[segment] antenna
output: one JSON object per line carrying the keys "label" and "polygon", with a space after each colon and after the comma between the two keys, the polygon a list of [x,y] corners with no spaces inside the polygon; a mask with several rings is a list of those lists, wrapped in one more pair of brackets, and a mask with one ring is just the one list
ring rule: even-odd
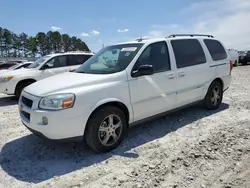
{"label": "antenna", "polygon": [[140,38],[136,39],[136,41],[141,42],[144,40],[151,39],[149,38],[143,38],[141,35]]}

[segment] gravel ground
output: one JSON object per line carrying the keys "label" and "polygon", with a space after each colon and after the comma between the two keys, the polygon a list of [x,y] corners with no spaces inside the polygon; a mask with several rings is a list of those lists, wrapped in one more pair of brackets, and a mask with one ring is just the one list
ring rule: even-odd
{"label": "gravel ground", "polygon": [[188,187],[207,188],[211,187],[216,188],[250,188],[250,183],[250,66],[242,66],[233,69],[233,81],[229,90],[225,93],[223,103],[218,111],[207,111],[198,105],[135,127],[131,128],[128,136],[121,146],[109,154],[95,154],[82,143],[56,143],[45,141],[31,134],[20,122],[16,102],[12,97],[0,96],[0,129],[1,133],[0,142],[1,153],[0,158],[0,187],[8,188],[35,187],[58,187],[71,188],[82,187],[91,188],[126,187],[130,188],[156,187],[177,188]]}

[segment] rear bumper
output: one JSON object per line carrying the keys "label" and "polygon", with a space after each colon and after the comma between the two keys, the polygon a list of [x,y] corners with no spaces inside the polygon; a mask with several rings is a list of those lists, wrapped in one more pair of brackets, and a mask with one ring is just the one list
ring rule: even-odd
{"label": "rear bumper", "polygon": [[232,76],[231,75],[227,75],[229,76],[222,77],[224,88],[223,86],[223,91],[229,90],[228,89],[230,85],[232,80]]}

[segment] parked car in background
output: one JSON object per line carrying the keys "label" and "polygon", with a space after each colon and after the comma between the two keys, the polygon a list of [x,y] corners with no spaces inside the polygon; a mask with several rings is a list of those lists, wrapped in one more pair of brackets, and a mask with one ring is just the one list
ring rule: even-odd
{"label": "parked car in background", "polygon": [[62,53],[47,55],[38,59],[28,67],[25,69],[20,69],[9,72],[4,73],[0,75],[0,93],[12,95],[14,94],[18,99],[22,90],[27,86],[39,80],[65,72],[71,71],[77,68],[94,54],[91,52],[68,52],[66,53]]}
{"label": "parked car in background", "polygon": [[239,58],[239,54],[237,50],[233,49],[228,49],[229,55],[232,61],[233,61],[233,65],[236,66],[238,66]]}
{"label": "parked car in background", "polygon": [[16,64],[20,64],[16,62],[6,62],[1,64],[0,65],[0,72],[2,70],[6,70],[13,66],[18,65]]}
{"label": "parked car in background", "polygon": [[239,63],[241,63],[243,65],[247,65],[248,62],[250,62],[250,51],[240,51],[239,54]]}
{"label": "parked car in background", "polygon": [[233,63],[226,49],[221,42],[208,35],[172,35],[166,38],[154,39],[140,39],[133,41],[105,47],[73,72],[69,72],[44,79],[27,87],[23,91],[19,100],[19,110],[22,123],[36,135],[54,140],[75,139],[85,139],[87,143],[95,152],[107,152],[117,147],[123,139],[129,126],[171,110],[176,109],[201,101],[207,109],[212,110],[219,108],[223,98],[223,93],[228,89],[231,82],[231,72],[233,68]]}
{"label": "parked car in background", "polygon": [[[18,63],[12,66],[7,69],[4,69],[0,70],[0,74],[4,73],[5,72],[11,71],[23,68],[26,68],[32,64],[34,62],[25,62],[21,63]],[[1,64],[0,66],[1,68]]]}

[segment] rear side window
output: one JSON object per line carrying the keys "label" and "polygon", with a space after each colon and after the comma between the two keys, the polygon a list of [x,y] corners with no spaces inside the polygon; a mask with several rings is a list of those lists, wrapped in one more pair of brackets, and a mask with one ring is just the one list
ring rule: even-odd
{"label": "rear side window", "polygon": [[175,56],[177,68],[182,68],[197,65],[201,64],[206,63],[206,59],[205,54],[199,41],[195,39],[181,39],[179,40],[172,40],[171,43]]}
{"label": "rear side window", "polygon": [[91,55],[71,55],[69,60],[69,64],[70,66],[75,65],[81,65],[91,57]]}
{"label": "rear side window", "polygon": [[220,42],[216,40],[206,39],[205,38],[204,42],[208,49],[213,60],[216,61],[222,60],[227,58],[227,54],[224,48]]}

